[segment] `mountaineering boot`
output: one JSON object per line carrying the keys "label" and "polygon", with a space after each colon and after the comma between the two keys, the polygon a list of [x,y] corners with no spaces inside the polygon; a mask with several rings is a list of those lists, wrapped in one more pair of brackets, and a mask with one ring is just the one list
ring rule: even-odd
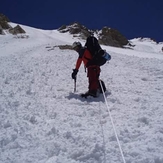
{"label": "mountaineering boot", "polygon": [[99,96],[99,90],[88,90],[90,91],[85,92],[87,93],[81,94],[81,97],[87,98],[89,96],[95,97],[95,98]]}

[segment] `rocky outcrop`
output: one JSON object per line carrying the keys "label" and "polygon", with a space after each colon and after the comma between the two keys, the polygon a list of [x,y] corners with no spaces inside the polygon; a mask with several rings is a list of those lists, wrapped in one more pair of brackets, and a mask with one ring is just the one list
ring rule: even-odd
{"label": "rocky outcrop", "polygon": [[78,37],[76,36],[83,38],[81,39],[85,39],[94,32],[92,32],[92,31],[88,29],[84,26],[79,23],[76,22],[72,24],[67,26],[65,25],[61,26],[58,30],[59,32],[64,33],[68,32],[74,36],[74,37]]}
{"label": "rocky outcrop", "polygon": [[9,20],[6,16],[0,13],[0,25],[1,29],[9,29],[10,27],[9,23],[8,25]]}
{"label": "rocky outcrop", "polygon": [[74,36],[75,37],[79,37],[83,39],[86,39],[88,36],[96,34],[98,38],[100,44],[112,46],[117,47],[123,47],[123,46],[128,44],[130,42],[117,30],[106,27],[102,28],[102,30],[95,30],[97,31],[90,30],[84,26],[79,23],[76,23],[76,22],[72,24],[67,26],[65,25],[61,26],[58,30],[59,31],[62,33],[64,33],[68,32]]}
{"label": "rocky outcrop", "polygon": [[106,27],[102,28],[102,29],[99,35],[99,43],[105,45],[113,46],[118,47],[123,47],[123,46],[128,44],[129,42],[126,37],[125,37],[117,30]]}
{"label": "rocky outcrop", "polygon": [[9,32],[14,35],[19,34],[26,33],[18,24],[16,27],[12,28],[9,29]]}
{"label": "rocky outcrop", "polygon": [[3,33],[3,30],[0,24],[0,35],[4,34]]}
{"label": "rocky outcrop", "polygon": [[62,50],[73,50],[72,45],[59,45],[55,46],[48,46],[46,47],[48,50],[49,51],[53,50],[57,47]]}

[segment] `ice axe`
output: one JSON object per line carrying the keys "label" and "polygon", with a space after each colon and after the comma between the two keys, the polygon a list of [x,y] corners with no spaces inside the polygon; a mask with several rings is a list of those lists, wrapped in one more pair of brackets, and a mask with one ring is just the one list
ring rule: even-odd
{"label": "ice axe", "polygon": [[74,83],[74,92],[76,92],[76,78],[75,76]]}

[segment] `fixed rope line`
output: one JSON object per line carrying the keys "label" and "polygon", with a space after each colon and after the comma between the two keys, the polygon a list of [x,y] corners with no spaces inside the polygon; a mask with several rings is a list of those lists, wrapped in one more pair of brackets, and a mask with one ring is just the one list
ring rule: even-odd
{"label": "fixed rope line", "polygon": [[115,127],[112,116],[111,117],[111,113],[107,102],[103,87],[101,81],[102,80],[99,80],[102,91],[105,101],[106,107],[107,105],[107,109],[109,113],[109,115],[113,129],[115,134],[116,138],[120,151],[122,158],[124,163],[126,163],[122,149],[120,143],[117,133]]}
{"label": "fixed rope line", "polygon": [[106,163],[106,144],[105,140],[104,131],[102,123],[101,111],[100,102],[99,104],[99,110],[100,120],[100,124],[102,135],[103,144],[104,150],[104,159],[103,163]]}

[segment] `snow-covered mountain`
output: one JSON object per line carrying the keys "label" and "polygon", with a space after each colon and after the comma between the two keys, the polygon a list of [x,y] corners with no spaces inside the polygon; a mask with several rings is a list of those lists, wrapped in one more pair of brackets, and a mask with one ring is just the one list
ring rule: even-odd
{"label": "snow-covered mountain", "polygon": [[[87,91],[87,79],[84,67],[81,66],[77,80],[77,92],[74,93],[74,82],[71,78],[71,73],[78,55],[75,51],[69,50],[62,50],[55,46],[68,44],[69,46],[75,41],[80,41],[84,44],[83,40],[80,40],[67,33],[60,33],[56,30],[43,30],[22,26],[28,34],[14,36],[9,34],[7,35],[0,35],[0,134],[0,163],[118,163],[122,162],[131,163],[163,163],[163,62],[163,53],[161,50],[163,43],[158,44],[149,39],[136,39],[130,40],[135,46],[131,49],[125,49],[106,46],[101,46],[111,54],[112,60],[101,67],[101,74],[100,78],[105,82],[107,88],[106,97],[106,102],[102,95],[98,98],[81,99],[78,94]],[[11,27],[17,24],[10,23]]]}

